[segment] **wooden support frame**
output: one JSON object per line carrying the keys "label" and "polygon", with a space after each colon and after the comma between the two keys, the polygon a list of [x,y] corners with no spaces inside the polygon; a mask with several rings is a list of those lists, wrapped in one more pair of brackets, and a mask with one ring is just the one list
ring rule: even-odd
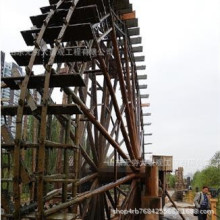
{"label": "wooden support frame", "polygon": [[[42,220],[53,214],[70,211],[77,215],[83,216],[82,211],[85,207],[91,219],[104,219],[105,214],[108,219],[112,218],[108,205],[109,201],[113,208],[120,207],[134,207],[138,184],[136,180],[140,178],[140,167],[142,140],[140,135],[143,129],[143,121],[139,88],[134,52],[142,51],[142,47],[132,48],[130,44],[142,42],[140,36],[134,40],[130,39],[129,33],[135,35],[139,32],[139,28],[129,31],[123,21],[129,26],[136,26],[135,12],[125,13],[119,17],[105,1],[96,7],[104,9],[100,13],[100,22],[89,26],[92,30],[93,38],[88,41],[84,37],[80,40],[76,40],[65,43],[62,39],[66,39],[66,34],[78,2],[82,10],[88,4],[78,0],[66,1],[58,0],[43,10],[49,11],[38,34],[35,38],[34,47],[26,68],[26,76],[19,79],[19,84],[16,84],[16,79],[5,79],[9,84],[4,85],[21,91],[19,102],[16,108],[16,134],[14,143],[3,143],[2,148],[14,153],[13,183],[13,197],[15,207],[13,217],[18,220],[24,217]],[[36,63],[37,55],[47,43],[47,32],[51,27],[51,21],[59,10],[66,10],[66,15],[57,35],[51,48],[48,62],[44,63],[45,73],[40,76],[34,75],[33,68]],[[25,211],[21,208],[21,197],[22,189],[20,180],[21,160],[21,151],[31,150],[33,162],[31,169],[31,177],[30,198],[34,202],[25,209],[28,213],[36,209],[36,214],[25,215]],[[75,47],[84,47],[90,50],[96,48],[97,54],[90,59],[74,59],[73,61],[64,63],[56,59],[60,49],[64,51]],[[54,87],[61,88],[68,101],[62,105],[63,109],[67,104],[72,109],[74,104],[80,109],[74,117],[68,112],[63,113],[55,111],[49,116],[51,105],[58,106],[51,98]],[[27,112],[26,100],[29,108],[28,113],[36,118],[33,134],[32,143],[22,140],[23,117]],[[114,169],[114,181],[104,184],[99,176],[99,168],[105,166],[108,158],[113,159]],[[57,151],[59,156],[57,160],[60,164],[59,170],[61,174],[55,173],[51,176],[48,161],[52,151]],[[60,128],[60,139],[57,143],[51,139],[52,121],[55,117],[59,124]],[[121,178],[119,174],[118,163],[121,161],[127,163],[132,171]],[[33,88],[41,97],[41,103],[40,107],[35,103],[36,99],[29,90]],[[60,204],[45,211],[45,204],[57,199]],[[119,186],[131,182],[130,192],[126,194]],[[68,76],[72,79],[77,78],[81,82],[68,82],[66,87],[63,79]],[[39,80],[42,86],[34,87],[34,80]],[[54,191],[48,192],[50,184],[54,187]],[[74,165],[70,165],[70,154]],[[57,66],[56,71],[53,69],[55,62]],[[122,196],[124,202],[119,201]],[[109,48],[114,53],[108,52]],[[94,204],[90,203],[94,198]],[[82,112],[84,117],[79,116]],[[61,69],[63,63],[65,68]],[[113,196],[109,190],[113,191]],[[7,215],[12,216],[11,212]]]}

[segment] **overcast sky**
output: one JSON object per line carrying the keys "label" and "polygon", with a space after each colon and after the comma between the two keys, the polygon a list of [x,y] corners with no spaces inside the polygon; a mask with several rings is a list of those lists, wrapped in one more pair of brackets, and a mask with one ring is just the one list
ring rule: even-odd
{"label": "overcast sky", "polygon": [[[133,0],[140,26],[146,60],[148,79],[147,83],[151,106],[148,110],[153,114],[148,120],[153,123],[146,132],[152,132],[153,136],[148,139],[154,144],[145,150],[156,154],[174,155],[175,167],[184,165],[185,173],[193,172],[204,167],[207,161],[213,156],[216,151],[220,150],[220,12],[220,0]],[[1,44],[0,49],[6,52],[6,59],[11,62],[12,60],[8,52],[27,49],[19,31],[28,29],[31,25],[28,16],[40,14],[39,7],[48,5],[48,0],[0,0]]]}
{"label": "overcast sky", "polygon": [[148,149],[154,153],[173,155],[176,162],[176,166],[183,163],[186,173],[201,168],[205,165],[205,161],[209,160],[217,150],[220,150],[220,15],[220,0],[134,0],[134,4],[141,29],[146,58],[149,89],[152,115],[151,119],[153,124],[151,128],[153,133],[152,139],[153,145]]}

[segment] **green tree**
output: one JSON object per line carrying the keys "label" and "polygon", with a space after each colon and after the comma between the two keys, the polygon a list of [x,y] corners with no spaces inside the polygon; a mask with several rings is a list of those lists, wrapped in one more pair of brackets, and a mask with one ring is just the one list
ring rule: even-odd
{"label": "green tree", "polygon": [[210,161],[210,162],[209,166],[200,171],[198,171],[194,174],[192,184],[193,187],[199,187],[200,189],[205,185],[212,188],[220,188],[220,163],[219,165],[220,159],[220,151],[218,152],[215,153],[215,154]]}
{"label": "green tree", "polygon": [[168,183],[170,188],[175,188],[176,179],[175,175],[169,174],[167,176],[167,183]]}
{"label": "green tree", "polygon": [[219,188],[220,186],[220,170],[216,167],[210,166],[204,169],[200,172],[198,172],[194,175],[193,180],[193,186],[196,187],[202,188],[202,186],[206,185],[213,188]]}

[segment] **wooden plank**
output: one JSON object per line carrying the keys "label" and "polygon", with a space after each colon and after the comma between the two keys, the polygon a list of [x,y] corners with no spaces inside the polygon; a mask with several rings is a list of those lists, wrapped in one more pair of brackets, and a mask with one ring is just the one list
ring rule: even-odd
{"label": "wooden plank", "polygon": [[129,28],[128,30],[128,34],[129,36],[133,36],[140,35],[140,28],[138,27],[134,27],[136,28]]}
{"label": "wooden plank", "polygon": [[136,17],[136,12],[134,11],[129,13],[123,14],[120,15],[121,20],[126,20],[135,19]]}
{"label": "wooden plank", "polygon": [[[60,6],[59,8],[62,9],[69,9],[71,6],[72,5],[71,1],[64,1]],[[53,9],[53,6],[52,5],[48,6],[42,7],[40,9],[42,13],[47,13],[51,11],[49,10]]]}
{"label": "wooden plank", "polygon": [[[90,5],[97,5],[98,7],[99,12],[104,12],[105,8],[103,4],[103,1],[101,0],[96,1],[98,0],[80,0],[77,5],[79,7],[84,7]],[[83,16],[85,16],[84,14]]]}
{"label": "wooden plank", "polygon": [[135,58],[134,56],[135,62],[141,62],[145,61],[145,56],[136,56]]}
{"label": "wooden plank", "polygon": [[57,4],[59,0],[49,0],[50,5]]}
{"label": "wooden plank", "polygon": [[138,53],[143,52],[143,46],[139,46],[137,47],[132,47],[132,52],[134,53]]}
{"label": "wooden plank", "polygon": [[14,139],[10,131],[9,130],[9,129],[4,123],[1,127],[1,135],[4,142],[5,143],[9,144],[10,143],[14,143]]}
{"label": "wooden plank", "polygon": [[[71,18],[70,23],[71,24],[88,23],[92,23],[92,24],[100,22],[100,18],[98,13],[98,9],[96,5],[88,5],[90,6],[82,7],[78,7]],[[58,26],[63,24],[63,17],[66,17],[68,10],[66,9],[59,9],[61,10],[57,10],[55,14],[50,21],[48,25],[49,26],[54,25]],[[38,28],[40,28],[43,24],[43,23],[47,16],[49,12],[43,14],[35,16],[31,16],[30,18],[32,22],[32,24]],[[81,15],[85,15],[86,13],[86,17]]]}
{"label": "wooden plank", "polygon": [[25,166],[24,162],[21,158],[20,160],[20,173],[21,179],[23,184],[29,184],[31,181],[32,180],[30,175],[29,174],[29,173],[26,167]]}
{"label": "wooden plank", "polygon": [[[35,109],[36,111],[37,105],[35,101],[29,91],[27,91],[26,97],[28,105],[29,105],[33,112]],[[13,68],[12,71],[12,75],[13,77],[11,78],[15,77],[16,77],[16,78],[21,76],[20,73],[17,68]],[[19,87],[17,88],[20,89],[22,88],[22,82],[18,82],[15,84]]]}
{"label": "wooden plank", "polygon": [[[133,44],[141,44],[142,42],[142,38],[140,37],[132,37],[134,38],[130,38],[130,43]],[[121,43],[124,44],[124,42],[125,41],[121,40]]]}
{"label": "wooden plank", "polygon": [[139,96],[142,98],[143,99],[149,98],[149,94],[144,94]]}
{"label": "wooden plank", "polygon": [[127,28],[138,27],[138,19],[136,18],[128,20],[125,21]]}
{"label": "wooden plank", "polygon": [[[78,106],[74,104],[69,104],[71,105],[49,105],[48,108],[48,114],[71,114],[69,115],[76,114],[80,114],[82,113]],[[17,115],[17,110],[18,106],[3,106],[2,105],[1,110],[2,115],[8,115],[13,116]],[[24,109],[24,115],[33,115],[33,113],[29,106],[25,106]],[[37,108],[34,112],[37,114],[40,114],[41,112],[42,106],[37,106]]]}
{"label": "wooden plank", "polygon": [[133,7],[132,4],[129,4],[127,8],[123,9],[119,9],[118,12],[118,14],[122,14],[131,13],[133,11]]}
{"label": "wooden plank", "polygon": [[[54,149],[58,148],[63,149],[68,149],[73,150],[78,148],[75,145],[69,144],[58,143],[49,141],[46,141],[45,147],[48,148]],[[38,148],[39,144],[35,143],[37,144],[28,143],[27,141],[27,143],[23,143],[21,144],[21,148],[27,149],[28,148]],[[1,144],[1,148],[4,149],[13,150],[14,148],[14,143],[6,143],[4,144],[5,143]]]}
{"label": "wooden plank", "polygon": [[142,38],[140,37],[134,37],[136,38],[131,38],[131,44],[141,44],[142,42]]}
{"label": "wooden plank", "polygon": [[147,75],[138,75],[137,78],[139,80],[146,80],[147,79]]}
{"label": "wooden plank", "polygon": [[[145,56],[138,56],[134,57],[135,62],[141,62],[145,61]],[[124,57],[122,60],[121,58],[122,62],[126,62],[125,61]]]}
{"label": "wooden plank", "polygon": [[114,6],[116,10],[120,10],[129,8],[130,4],[129,5],[129,0],[121,0],[119,1],[114,1]]}
{"label": "wooden plank", "polygon": [[[51,76],[49,88],[62,87],[80,86],[85,86],[85,84],[80,74],[55,74],[51,75]],[[8,87],[12,90],[18,90],[20,89],[19,84],[20,83],[24,80],[24,76],[19,76],[21,77],[4,77],[1,79],[6,85],[6,87]],[[45,79],[45,75],[34,75],[30,77],[29,83],[27,88],[30,89],[38,89],[43,88]]]}
{"label": "wooden plank", "polygon": [[[146,69],[146,65],[139,65],[141,66],[136,66],[136,70],[145,70]],[[130,69],[131,71],[131,66]]]}
{"label": "wooden plank", "polygon": [[144,113],[143,116],[151,116],[151,113]]}
{"label": "wooden plank", "polygon": [[146,66],[144,65],[140,65],[142,66],[136,66],[136,69],[139,70],[145,70],[146,68]]}
{"label": "wooden plank", "polygon": [[147,89],[147,85],[139,85],[139,89]]}
{"label": "wooden plank", "polygon": [[151,126],[153,124],[151,123],[147,123],[143,124],[143,126]]}
{"label": "wooden plank", "polygon": [[[82,24],[76,24],[68,26],[68,27],[62,39],[62,42],[74,41],[85,40],[89,40],[93,39],[93,35],[90,23],[86,23]],[[47,28],[43,37],[43,40],[48,44],[53,44],[55,39],[57,39],[58,36],[61,30],[62,26],[57,26],[53,27],[49,27]],[[21,33],[25,41],[28,46],[33,46],[35,41],[35,37],[34,36],[39,33],[41,29],[39,28],[36,29],[23,31],[21,31]]]}
{"label": "wooden plank", "polygon": [[[77,5],[77,7],[82,7],[82,6],[84,7],[90,5],[97,5],[100,12],[104,11],[104,8],[103,1],[91,0],[80,0]],[[60,8],[65,9],[69,9],[71,7],[72,3],[73,2],[69,0],[64,1],[61,5]],[[52,5],[56,4],[59,0],[50,0],[50,4]],[[53,7],[51,6],[50,5],[50,9],[46,9],[46,7],[41,8],[41,11],[44,12],[49,10]]]}
{"label": "wooden plank", "polygon": [[144,103],[140,105],[142,106],[140,107],[150,107],[150,103]]}

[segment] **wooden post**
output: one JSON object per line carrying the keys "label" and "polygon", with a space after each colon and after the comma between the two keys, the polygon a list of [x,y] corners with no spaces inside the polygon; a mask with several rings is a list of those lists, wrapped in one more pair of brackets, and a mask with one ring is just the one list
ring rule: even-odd
{"label": "wooden post", "polygon": [[[68,179],[69,169],[69,158],[68,153],[69,153],[67,149],[64,150],[63,172],[65,175],[65,179]],[[67,119],[68,119],[66,123],[65,130],[65,144],[70,144],[70,137],[71,121],[71,116],[69,115],[67,115]],[[63,183],[62,186],[63,189],[62,194],[62,202],[66,202],[67,198],[67,183]],[[67,97],[68,101],[68,104],[72,103],[71,102],[71,96],[69,96]]]}
{"label": "wooden post", "polygon": [[211,205],[211,209],[212,213],[211,216],[211,220],[217,220],[217,212],[216,208],[218,200],[219,199],[216,199],[212,198],[211,200],[210,198]]}
{"label": "wooden post", "polygon": [[[37,120],[38,119],[33,118],[34,122],[33,120],[33,129],[32,138],[32,142],[36,144],[37,142],[38,128],[39,124]],[[38,149],[34,148],[32,150],[32,173],[35,173],[36,171],[36,164],[37,150]],[[36,183],[34,182],[32,182],[32,187],[30,197],[32,201],[33,199],[33,201],[37,199],[36,196],[35,190],[36,186]]]}
{"label": "wooden post", "polygon": [[[142,198],[142,208],[147,209],[149,209],[153,211],[153,209],[158,209],[161,207],[161,203],[159,195],[159,174],[158,167],[154,165],[155,166],[146,166],[146,173],[145,186],[144,195]],[[159,220],[159,216],[158,214],[150,213],[152,214],[143,215],[141,218],[141,219],[146,220]]]}
{"label": "wooden post", "polygon": [[[74,152],[74,166],[75,180],[77,180],[79,175],[79,149],[76,149]],[[79,147],[80,141],[80,131],[81,133],[80,126],[80,115],[77,115],[76,118],[77,128],[76,126],[75,133],[75,144],[78,148]],[[72,196],[73,198],[76,197],[77,193],[77,185],[75,182],[73,185],[72,192]],[[77,206],[74,206],[73,209],[73,213],[77,214]]]}

